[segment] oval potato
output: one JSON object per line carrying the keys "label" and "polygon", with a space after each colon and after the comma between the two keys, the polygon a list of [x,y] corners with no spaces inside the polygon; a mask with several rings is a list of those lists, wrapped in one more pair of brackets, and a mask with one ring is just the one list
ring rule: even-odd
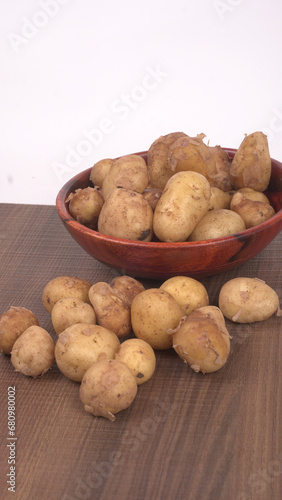
{"label": "oval potato", "polygon": [[240,215],[230,210],[226,209],[219,209],[217,210],[213,210],[206,213],[196,226],[189,237],[189,241],[197,241],[206,240],[228,236],[237,233],[246,229],[244,221]]}

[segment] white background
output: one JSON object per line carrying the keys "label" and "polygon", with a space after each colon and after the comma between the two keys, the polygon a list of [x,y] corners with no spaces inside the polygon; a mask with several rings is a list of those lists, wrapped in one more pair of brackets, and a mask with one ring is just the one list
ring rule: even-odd
{"label": "white background", "polygon": [[189,135],[204,132],[211,144],[237,148],[246,133],[262,130],[268,134],[271,157],[282,160],[282,62],[281,58],[282,40],[282,0],[145,0],[138,2],[131,0],[23,0],[0,0],[1,10],[0,24],[1,28],[0,135],[1,141],[0,202],[54,204],[57,192],[68,179],[101,159],[146,150],[157,137],[170,132],[183,131]]}

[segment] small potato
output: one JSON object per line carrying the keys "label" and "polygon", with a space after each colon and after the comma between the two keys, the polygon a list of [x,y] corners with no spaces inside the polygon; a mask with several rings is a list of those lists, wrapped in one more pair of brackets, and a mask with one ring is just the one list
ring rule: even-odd
{"label": "small potato", "polygon": [[94,164],[90,172],[90,180],[92,181],[93,185],[102,188],[103,183],[104,179],[108,173],[112,166],[114,162],[114,159],[112,159],[107,158],[101,160]]}
{"label": "small potato", "polygon": [[246,228],[254,227],[266,221],[272,217],[276,213],[272,206],[268,202],[256,201],[249,199],[246,194],[239,191],[232,197],[230,208],[231,210],[240,215],[240,216],[244,221]]}
{"label": "small potato", "polygon": [[175,173],[183,171],[191,171],[199,173],[207,178],[208,170],[215,170],[215,161],[209,147],[202,141],[206,134],[201,133],[194,137],[181,137],[178,139],[171,145],[168,156],[171,169]]}
{"label": "small potato", "polygon": [[176,301],[167,291],[156,288],[151,288],[140,293],[133,299],[131,310],[131,318],[133,331],[136,337],[141,339],[150,344],[152,348],[162,350],[172,348],[172,339],[168,332],[176,328],[183,314],[183,313]]}
{"label": "small potato", "polygon": [[239,277],[230,280],[224,284],[219,293],[219,307],[225,317],[234,322],[241,323],[249,323],[266,320],[272,316],[277,311],[277,315],[281,315],[279,304],[279,299],[277,293],[263,281],[257,278]]}
{"label": "small potato", "polygon": [[136,379],[137,385],[141,385],[150,379],[155,371],[156,363],[156,357],[154,351],[150,345],[146,342],[141,339],[136,338],[132,338],[125,341],[121,344],[118,350],[115,355],[115,359],[119,361],[123,362],[129,367]]}
{"label": "small potato", "polygon": [[237,189],[245,187],[251,188],[257,191],[264,191],[268,186],[271,174],[271,160],[269,152],[267,136],[261,132],[255,132],[249,135],[246,135],[239,147],[233,158],[230,169],[230,173],[233,186]]}
{"label": "small potato", "polygon": [[58,367],[64,375],[74,381],[80,382],[84,374],[89,367],[101,359],[113,359],[120,343],[116,335],[112,332],[100,326],[83,323],[79,323],[69,327],[60,334],[56,343],[55,350],[55,356]]}
{"label": "small potato", "polygon": [[158,188],[146,188],[143,194],[144,199],[148,202],[154,212],[158,201],[161,196],[162,192],[162,189]]}
{"label": "small potato", "polygon": [[224,317],[219,309],[214,306],[204,306],[192,312],[179,326],[173,334],[173,347],[182,360],[190,365],[195,372],[210,373],[217,371],[224,366],[228,358],[230,351],[230,337],[225,325]]}
{"label": "small potato", "polygon": [[131,331],[131,323],[130,306],[115,293],[109,284],[102,282],[98,282],[89,289],[89,298],[95,312],[98,324],[112,331],[119,337],[127,336]]}
{"label": "small potato", "polygon": [[209,210],[225,209],[229,209],[230,208],[230,204],[231,198],[230,192],[226,192],[216,187],[211,186],[211,195],[209,205]]}
{"label": "small potato", "polygon": [[209,305],[209,299],[208,294],[203,284],[196,280],[190,277],[180,276],[175,276],[165,281],[160,287],[161,290],[164,290],[170,294],[176,301],[180,307],[182,311],[183,315],[188,316],[193,310],[203,306]]}
{"label": "small potato", "polygon": [[255,201],[259,201],[265,203],[270,204],[269,200],[265,194],[261,192],[253,190],[254,189],[248,188],[242,188],[237,191],[238,192],[244,195],[244,197],[248,198],[250,200]]}
{"label": "small potato", "polygon": [[11,354],[11,361],[16,371],[28,376],[37,377],[41,376],[49,370],[55,361],[54,352],[55,345],[49,333],[44,329],[36,325],[34,325],[25,330],[21,336],[14,343]]}
{"label": "small potato", "polygon": [[60,276],[53,279],[47,283],[43,291],[42,297],[42,301],[44,306],[47,311],[51,313],[52,309],[55,304],[59,300],[63,298],[68,297],[78,298],[85,302],[89,303],[88,292],[92,284],[83,279],[67,276]]}
{"label": "small potato", "polygon": [[0,352],[6,354],[10,354],[13,346],[15,342],[25,330],[31,326],[35,325],[40,326],[37,317],[29,310],[23,307],[15,307],[11,306],[9,310],[0,315]]}
{"label": "small potato", "polygon": [[237,233],[246,229],[244,221],[240,215],[230,210],[226,209],[219,209],[207,212],[199,222],[189,237],[189,241],[198,241],[224,237],[233,234]]}
{"label": "small potato", "polygon": [[142,194],[123,188],[119,188],[111,192],[103,206],[98,221],[98,230],[100,233],[120,238],[139,241],[151,241],[153,234],[153,212],[148,202],[143,198]]}
{"label": "small potato", "polygon": [[81,323],[96,324],[96,316],[93,307],[89,304],[84,302],[80,299],[70,297],[66,297],[58,301],[54,306],[51,312],[51,317],[52,323],[56,333],[59,334],[63,331],[68,327],[72,325],[77,323]]}
{"label": "small potato", "polygon": [[168,156],[171,145],[178,139],[183,137],[187,137],[186,133],[180,132],[173,132],[160,137],[153,142],[149,148],[147,156],[148,168],[150,182],[150,186],[154,188],[158,188],[162,190],[165,186],[170,177],[175,173],[171,168]]}
{"label": "small potato", "polygon": [[66,202],[69,202],[69,209],[70,213],[75,220],[81,224],[95,230],[97,229],[98,218],[104,202],[102,196],[99,191],[95,188],[88,187],[83,189],[78,189],[74,192],[69,195]]}
{"label": "small potato", "polygon": [[115,160],[111,168],[103,181],[102,194],[105,201],[108,198],[111,192],[118,188],[123,188],[140,193],[142,193],[148,185],[149,180],[147,166],[145,161],[140,155],[127,155]]}
{"label": "small potato", "polygon": [[[215,167],[214,171],[209,171],[209,179],[211,186],[216,187],[220,189],[225,192],[230,191],[233,187],[230,173],[231,159],[228,154],[224,149],[219,146],[210,147],[210,151],[215,161]],[[226,206],[221,208],[227,208]]]}
{"label": "small potato", "polygon": [[204,176],[196,172],[190,171],[183,171],[175,174],[169,179],[159,200],[156,207],[153,218],[153,229],[155,234],[160,241],[169,242],[175,242],[186,241],[197,224],[208,210],[211,191],[209,182]]}
{"label": "small potato", "polygon": [[128,366],[124,363],[117,360],[101,360],[91,366],[86,372],[81,382],[79,394],[85,410],[95,416],[101,416],[113,421],[115,420],[115,414],[129,407],[134,400],[137,394],[137,386],[136,379]]}
{"label": "small potato", "polygon": [[131,277],[125,275],[123,276],[119,276],[115,278],[111,281],[110,285],[114,293],[121,299],[130,307],[131,307],[134,297],[145,289],[141,283],[135,279]]}

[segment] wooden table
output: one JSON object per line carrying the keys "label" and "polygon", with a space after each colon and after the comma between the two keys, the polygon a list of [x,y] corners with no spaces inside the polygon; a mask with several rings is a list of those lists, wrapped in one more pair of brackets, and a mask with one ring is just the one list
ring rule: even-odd
{"label": "wooden table", "polygon": [[[15,373],[8,356],[0,355],[1,373],[1,499],[31,500],[36,499],[65,500],[83,499],[120,500],[279,500],[282,493],[282,396],[281,373],[282,345],[281,318],[273,316],[269,320],[251,325],[239,325],[226,321],[232,340],[231,355],[226,366],[216,373],[208,375],[196,374],[179,359],[173,350],[157,352],[157,369],[152,379],[140,387],[136,398],[130,408],[118,414],[115,422],[91,416],[85,412],[78,396],[79,385],[63,376],[55,365],[43,378],[34,379]],[[60,275],[67,275],[85,278],[91,282],[110,281],[117,273],[86,254],[69,235],[57,215],[55,207],[47,206],[0,204],[0,268],[0,312],[5,312],[11,305],[29,308],[38,316],[41,325],[55,338],[49,314],[44,309],[41,300],[43,288],[50,279]],[[260,255],[232,271],[202,280],[208,291],[211,304],[217,305],[218,292],[225,281],[238,276],[260,277],[275,289],[282,299],[281,249],[282,237],[282,232]],[[15,387],[16,418],[15,447],[16,493],[8,491],[10,444],[7,421],[8,387]],[[141,280],[146,288],[159,286],[161,282]]]}

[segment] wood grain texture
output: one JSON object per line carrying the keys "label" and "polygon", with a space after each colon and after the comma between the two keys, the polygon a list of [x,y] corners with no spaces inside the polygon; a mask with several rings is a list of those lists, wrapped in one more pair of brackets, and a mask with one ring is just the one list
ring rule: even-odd
{"label": "wood grain texture", "polygon": [[[226,366],[216,373],[207,375],[196,374],[181,361],[173,350],[157,353],[157,368],[153,378],[139,388],[137,396],[130,408],[118,414],[115,422],[93,417],[85,412],[78,396],[79,384],[69,380],[60,373],[56,365],[40,379],[32,379],[15,373],[8,356],[0,355],[1,383],[1,475],[0,498],[22,500],[38,499],[67,500],[87,499],[158,500],[230,500],[277,500],[281,498],[282,484],[282,390],[281,383],[282,335],[281,318],[274,316],[267,321],[250,325],[238,325],[226,322],[231,336],[231,355]],[[117,273],[89,256],[79,247],[63,227],[54,207],[45,206],[0,204],[0,312],[7,310],[11,305],[27,307],[37,315],[41,326],[47,329],[55,340],[56,336],[52,327],[49,314],[44,309],[41,300],[43,288],[50,279],[60,275],[72,275],[92,281],[110,281]],[[229,272],[201,280],[208,290],[211,304],[216,305],[220,287],[229,279],[239,276],[256,276],[266,281],[282,298],[281,250],[282,232],[268,247],[250,261]],[[8,466],[7,390],[10,385],[16,387],[16,493],[8,492],[7,478]],[[160,281],[141,280],[146,288],[160,286]]]}

